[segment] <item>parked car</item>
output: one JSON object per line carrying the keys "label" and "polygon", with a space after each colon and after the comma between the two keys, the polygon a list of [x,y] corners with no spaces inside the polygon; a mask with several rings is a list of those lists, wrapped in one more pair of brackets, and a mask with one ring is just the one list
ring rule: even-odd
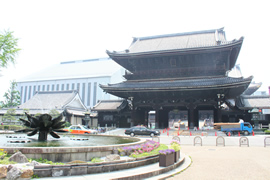
{"label": "parked car", "polygon": [[149,129],[143,126],[136,126],[125,130],[125,134],[128,135],[132,136],[132,137],[136,135],[150,135],[151,137],[155,136],[160,135],[160,134],[159,130],[151,129]]}
{"label": "parked car", "polygon": [[93,129],[89,129],[85,126],[81,125],[73,125],[68,128],[66,129],[63,129],[73,134],[97,134],[98,132],[98,131]]}

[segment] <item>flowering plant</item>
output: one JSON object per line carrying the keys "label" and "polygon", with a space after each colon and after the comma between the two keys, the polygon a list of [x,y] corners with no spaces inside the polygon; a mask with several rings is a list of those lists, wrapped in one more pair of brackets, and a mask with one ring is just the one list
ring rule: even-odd
{"label": "flowering plant", "polygon": [[170,154],[175,152],[175,150],[173,149],[167,149],[163,150],[160,150],[159,153],[165,155]]}
{"label": "flowering plant", "polygon": [[119,153],[121,151],[122,153],[122,151],[127,153],[131,153],[131,155],[136,155],[141,154],[146,152],[150,152],[154,150],[155,149],[156,149],[161,145],[159,144],[161,143],[150,140],[147,140],[144,144],[131,146],[127,146],[122,148],[123,149],[118,149]]}
{"label": "flowering plant", "polygon": [[169,148],[176,150],[174,151],[179,151],[181,149],[180,144],[180,142],[175,140],[172,140],[170,143],[170,147]]}
{"label": "flowering plant", "polygon": [[170,145],[174,144],[178,144],[180,147],[180,142],[176,140],[172,140],[170,143]]}
{"label": "flowering plant", "polygon": [[4,151],[4,149],[0,149],[0,158],[2,159],[7,155],[7,151]]}

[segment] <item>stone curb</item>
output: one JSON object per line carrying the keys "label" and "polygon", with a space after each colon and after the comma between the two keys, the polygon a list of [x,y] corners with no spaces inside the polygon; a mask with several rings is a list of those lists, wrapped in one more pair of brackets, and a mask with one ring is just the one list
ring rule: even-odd
{"label": "stone curb", "polygon": [[42,165],[34,166],[33,170],[35,175],[39,177],[51,177],[68,176],[81,175],[97,173],[101,173],[115,171],[126,169],[135,168],[140,166],[147,165],[158,162],[159,160],[159,156],[157,155],[153,156],[141,158],[137,158],[133,160],[123,160],[111,162],[91,163],[76,164],[64,165]]}

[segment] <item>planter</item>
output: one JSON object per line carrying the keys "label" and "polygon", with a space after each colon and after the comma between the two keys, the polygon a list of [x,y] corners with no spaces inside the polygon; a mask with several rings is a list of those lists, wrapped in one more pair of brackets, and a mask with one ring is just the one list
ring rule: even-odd
{"label": "planter", "polygon": [[161,154],[159,156],[159,166],[166,167],[174,164],[175,160],[175,154],[173,153],[169,153],[171,154],[165,154],[167,155]]}
{"label": "planter", "polygon": [[177,162],[180,158],[180,150],[175,152],[174,153],[174,161]]}

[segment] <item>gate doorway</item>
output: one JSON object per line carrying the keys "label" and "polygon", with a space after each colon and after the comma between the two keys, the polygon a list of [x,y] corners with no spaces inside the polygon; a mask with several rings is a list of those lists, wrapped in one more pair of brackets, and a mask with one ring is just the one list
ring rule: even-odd
{"label": "gate doorway", "polygon": [[198,118],[199,129],[203,129],[205,128],[209,129],[213,129],[214,121],[214,110],[199,110],[199,120]]}
{"label": "gate doorway", "polygon": [[168,115],[169,116],[168,119],[168,124],[170,128],[178,128],[180,125],[182,129],[183,128],[187,128],[188,126],[188,111],[186,110],[181,110],[175,109],[171,111],[170,111]]}

